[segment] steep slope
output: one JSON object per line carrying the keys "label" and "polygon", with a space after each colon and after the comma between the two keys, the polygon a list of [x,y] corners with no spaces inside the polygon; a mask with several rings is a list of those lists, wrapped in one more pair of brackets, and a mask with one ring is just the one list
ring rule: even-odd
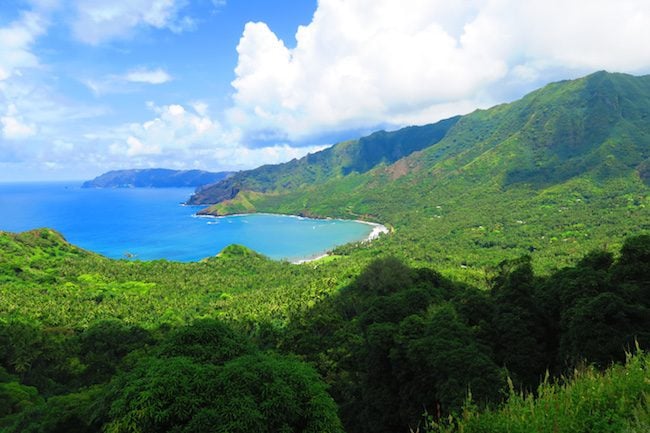
{"label": "steep slope", "polygon": [[82,188],[120,188],[124,187],[129,188],[137,187],[154,188],[177,187],[195,187],[214,183],[226,178],[232,173],[228,172],[220,172],[216,173],[199,170],[184,170],[184,171],[156,168],[158,169],[138,169],[110,171],[82,184]]}
{"label": "steep slope", "polygon": [[570,257],[586,250],[617,242],[626,234],[650,229],[648,166],[650,149],[650,76],[637,77],[599,72],[581,79],[551,84],[513,103],[477,111],[459,119],[441,140],[388,166],[279,194],[241,194],[234,199],[209,208],[206,213],[221,214],[239,211],[245,200],[246,210],[369,219],[391,224],[397,229],[394,237],[381,245],[385,252],[407,256],[417,260],[444,259],[452,266],[483,266],[498,257],[508,257],[533,252]]}
{"label": "steep slope", "polygon": [[292,190],[308,185],[319,184],[334,178],[344,177],[354,173],[365,173],[380,164],[390,164],[405,156],[429,146],[442,139],[459,118],[458,116],[429,125],[408,127],[394,132],[380,131],[359,139],[340,143],[322,151],[279,165],[266,165],[253,170],[241,172],[216,184],[201,188],[191,197],[187,204],[211,204],[234,198],[240,191],[249,192],[278,192]]}

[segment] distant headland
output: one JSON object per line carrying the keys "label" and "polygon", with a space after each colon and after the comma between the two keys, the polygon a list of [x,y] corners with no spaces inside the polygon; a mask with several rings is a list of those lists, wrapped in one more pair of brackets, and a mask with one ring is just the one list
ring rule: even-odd
{"label": "distant headland", "polygon": [[152,169],[136,169],[118,170],[110,171],[82,184],[82,188],[159,188],[182,187],[196,187],[210,184],[218,182],[228,177],[234,173],[230,172],[210,172],[199,170],[176,170],[160,168]]}

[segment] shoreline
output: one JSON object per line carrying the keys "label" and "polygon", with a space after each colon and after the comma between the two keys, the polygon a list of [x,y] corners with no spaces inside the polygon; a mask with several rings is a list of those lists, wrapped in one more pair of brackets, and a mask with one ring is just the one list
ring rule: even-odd
{"label": "shoreline", "polygon": [[[290,214],[279,214],[264,212],[255,212],[251,213],[244,213],[225,215],[193,214],[194,218],[217,219],[232,217],[243,217],[255,215],[282,216],[296,218],[302,220],[308,219],[317,220],[343,221],[348,222],[355,222],[371,226],[372,228],[371,232],[363,239],[355,242],[366,244],[377,238],[381,235],[390,233],[390,231],[385,225],[378,223],[360,220],[354,220],[338,218],[324,217],[326,218],[307,217]],[[321,259],[330,256],[329,252],[321,252],[311,256],[290,261],[291,264],[296,264],[296,265],[313,262]]]}
{"label": "shoreline", "polygon": [[313,262],[330,256],[330,254],[326,252],[312,257],[304,258],[298,260],[290,261],[291,264],[298,265]]}

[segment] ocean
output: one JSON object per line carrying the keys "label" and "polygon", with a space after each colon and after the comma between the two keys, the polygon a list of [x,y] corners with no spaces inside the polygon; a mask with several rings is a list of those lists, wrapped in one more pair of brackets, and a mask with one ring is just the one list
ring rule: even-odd
{"label": "ocean", "polygon": [[140,189],[82,189],[77,182],[53,182],[49,183],[0,183],[0,231],[19,232],[42,227],[55,229],[74,245],[116,259],[131,257],[142,260],[164,259],[183,262],[196,261],[217,254],[230,243],[243,245],[273,259],[295,261],[317,256],[338,245],[365,239],[374,228],[370,225],[348,220],[318,220],[288,216],[261,214],[212,218],[199,218],[194,215],[201,208],[181,205],[194,191],[190,188]]}

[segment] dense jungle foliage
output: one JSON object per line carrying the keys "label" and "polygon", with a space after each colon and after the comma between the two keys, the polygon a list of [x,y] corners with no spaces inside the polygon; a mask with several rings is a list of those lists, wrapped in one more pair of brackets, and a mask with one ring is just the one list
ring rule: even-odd
{"label": "dense jungle foliage", "polygon": [[[342,287],[324,284],[319,291],[285,290],[291,281],[326,283],[331,275],[320,270],[328,264],[298,266],[270,261],[242,247],[230,247],[219,257],[193,264],[111,261],[71,246],[47,229],[16,235],[2,234],[0,346],[0,432],[144,432],[165,431],[194,432],[307,431],[388,432],[461,428],[465,431],[524,431],[522,426],[503,430],[502,425],[526,425],[515,413],[534,415],[535,407],[569,399],[588,399],[591,409],[568,408],[556,417],[566,423],[572,413],[584,413],[583,428],[544,429],[537,431],[621,431],[619,426],[647,426],[647,397],[650,385],[645,354],[633,358],[634,387],[609,377],[623,371],[617,366],[601,376],[596,370],[625,360],[627,351],[650,347],[650,235],[628,238],[618,255],[601,250],[587,254],[574,265],[542,277],[534,273],[530,255],[502,262],[487,275],[486,290],[446,278],[429,267],[412,267],[393,257],[375,259],[357,273],[342,260],[332,260],[329,266],[350,277]],[[553,382],[578,367],[576,382]],[[286,279],[285,289],[267,290],[266,284],[277,285]],[[599,391],[579,381],[591,380]],[[223,291],[238,284],[241,291]],[[607,404],[611,392],[617,404]]]}

